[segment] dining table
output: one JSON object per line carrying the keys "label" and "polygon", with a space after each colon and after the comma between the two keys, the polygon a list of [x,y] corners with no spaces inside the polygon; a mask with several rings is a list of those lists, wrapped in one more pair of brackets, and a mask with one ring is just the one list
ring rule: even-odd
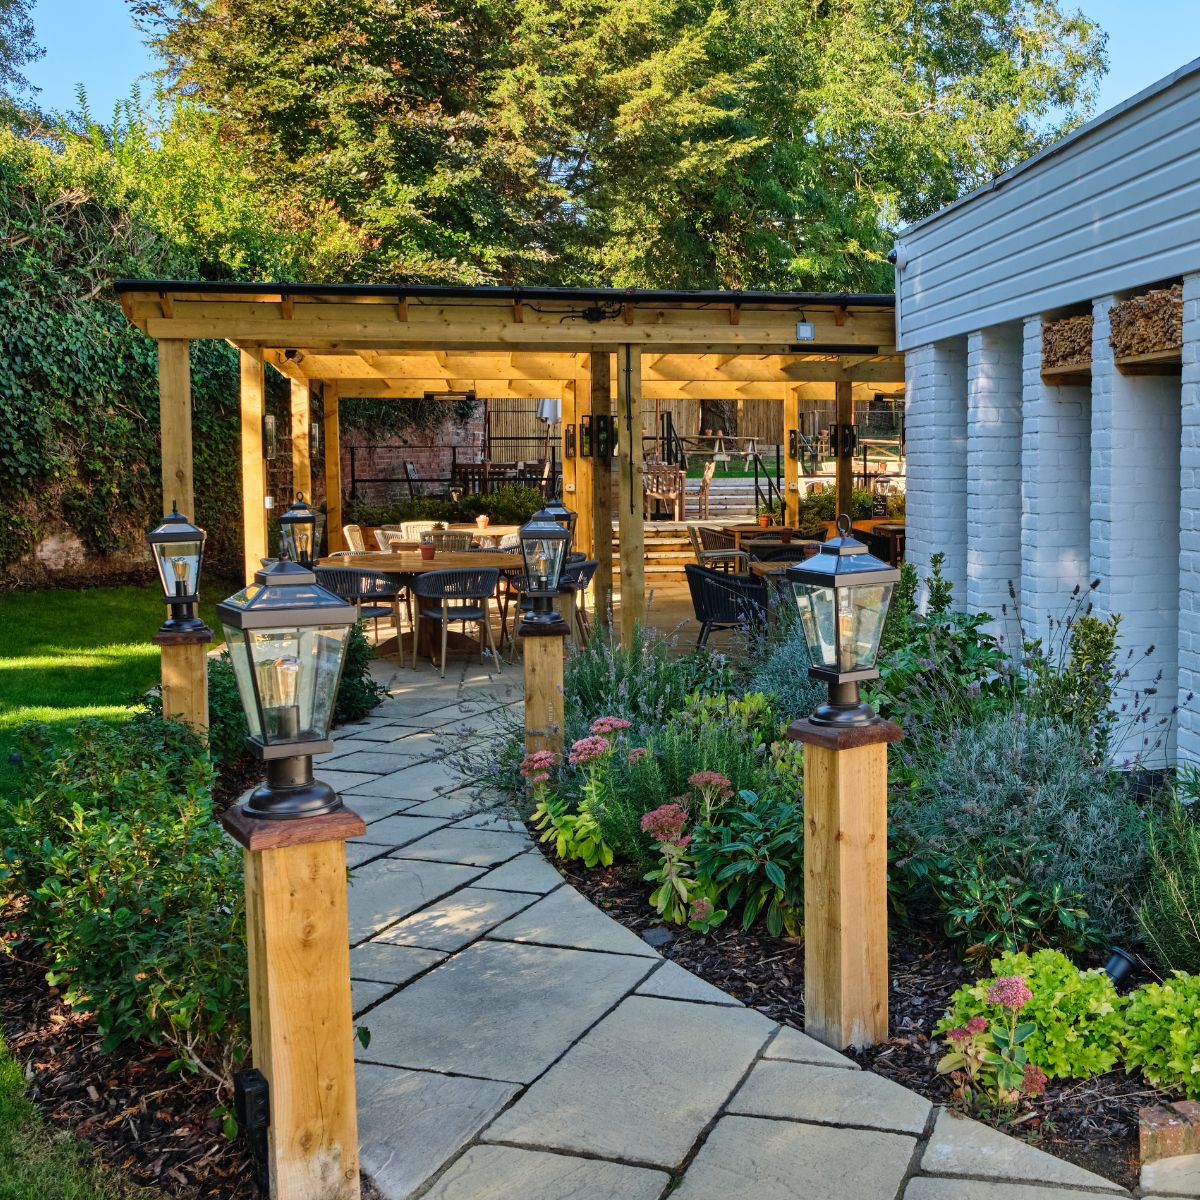
{"label": "dining table", "polygon": [[[380,573],[408,587],[416,576],[440,570],[497,568],[503,573],[519,573],[525,569],[520,551],[506,552],[473,550],[436,552],[431,558],[425,558],[416,550],[385,551],[369,551],[319,559],[318,567],[366,569]],[[427,657],[438,667],[437,647],[432,624],[416,617],[417,654]],[[412,648],[410,633],[386,639],[376,646],[376,653],[383,656],[394,653],[403,660]],[[466,633],[451,633],[447,644],[457,650],[479,652],[481,648],[478,639]]]}

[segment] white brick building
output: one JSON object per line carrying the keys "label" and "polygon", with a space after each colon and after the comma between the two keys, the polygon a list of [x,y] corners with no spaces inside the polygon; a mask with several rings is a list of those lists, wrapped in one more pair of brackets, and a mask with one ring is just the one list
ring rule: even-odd
{"label": "white brick building", "polygon": [[[1073,590],[1099,578],[1095,610],[1123,614],[1123,644],[1137,660],[1129,689],[1148,689],[1156,717],[1179,710],[1165,752],[1167,759],[1200,760],[1200,638],[1200,60],[1196,60],[962,200],[904,231],[896,245],[898,346],[907,353],[908,557],[923,572],[933,552],[946,553],[946,571],[970,610],[991,612],[1010,641],[1016,634],[1009,585],[1018,596],[1023,627],[1036,635],[1065,613]],[[1150,363],[1116,357],[1109,340],[1111,307],[1148,289],[1181,282],[1184,294],[1183,344]],[[1092,315],[1091,366],[1067,376],[1043,370],[1043,326],[1064,316]]]}

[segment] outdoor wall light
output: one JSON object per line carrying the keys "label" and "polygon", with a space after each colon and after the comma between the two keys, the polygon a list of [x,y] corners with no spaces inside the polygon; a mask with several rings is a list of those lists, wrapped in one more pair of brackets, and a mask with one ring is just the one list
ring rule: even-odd
{"label": "outdoor wall light", "polygon": [[574,511],[567,509],[562,500],[558,498],[553,498],[547,502],[535,517],[546,516],[560,524],[570,532],[573,541],[578,514]]}
{"label": "outdoor wall light", "polygon": [[340,798],[330,786],[313,778],[311,755],[332,749],[329,733],[355,609],[317,584],[313,571],[288,559],[282,549],[279,560],[268,560],[251,585],[217,605],[249,728],[248,746],[267,766],[267,782],[254,791],[243,807],[249,816],[273,819],[292,819],[319,815],[341,807]]}
{"label": "outdoor wall light", "polygon": [[532,602],[532,610],[524,615],[524,620],[536,625],[554,625],[563,623],[561,615],[553,609],[553,601],[557,596],[566,555],[571,539],[571,532],[556,520],[550,509],[541,509],[518,531],[527,580],[527,594]]}
{"label": "outdoor wall light", "polygon": [[163,591],[164,600],[170,607],[170,617],[163,623],[162,630],[174,632],[197,632],[208,629],[195,614],[206,534],[178,512],[177,503],[173,502],[171,513],[147,535]]}
{"label": "outdoor wall light", "polygon": [[823,544],[819,553],[787,569],[786,578],[793,583],[803,631],[811,657],[810,677],[828,683],[829,699],[809,719],[817,725],[859,726],[873,724],[879,719],[872,707],[859,699],[859,682],[879,677],[876,662],[882,633],[894,586],[901,572],[870,554],[864,545],[850,536],[851,521],[845,514],[838,519],[838,537]]}
{"label": "outdoor wall light", "polygon": [[298,492],[295,501],[280,518],[280,533],[286,557],[307,568],[311,568],[317,547],[317,516],[306,503],[302,492]]}

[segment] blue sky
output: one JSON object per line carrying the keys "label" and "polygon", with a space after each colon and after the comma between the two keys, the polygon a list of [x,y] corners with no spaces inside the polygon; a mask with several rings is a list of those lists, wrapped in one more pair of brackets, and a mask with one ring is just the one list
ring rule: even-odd
{"label": "blue sky", "polygon": [[[76,83],[84,83],[95,117],[105,118],[115,102],[126,96],[135,80],[156,66],[135,32],[124,0],[37,0],[34,14],[40,41],[48,53],[26,72],[42,90],[39,100],[46,109],[73,109]],[[1074,0],[1109,33],[1110,72],[1101,86],[1100,109],[1111,107],[1200,54],[1200,27],[1195,18],[1196,0]]]}

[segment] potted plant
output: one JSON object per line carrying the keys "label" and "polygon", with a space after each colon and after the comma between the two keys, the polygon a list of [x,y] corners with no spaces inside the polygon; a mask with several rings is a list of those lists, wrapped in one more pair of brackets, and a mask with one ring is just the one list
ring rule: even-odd
{"label": "potted plant", "polygon": [[770,526],[772,518],[772,513],[769,507],[760,506],[757,510],[757,519],[759,527],[765,529]]}

